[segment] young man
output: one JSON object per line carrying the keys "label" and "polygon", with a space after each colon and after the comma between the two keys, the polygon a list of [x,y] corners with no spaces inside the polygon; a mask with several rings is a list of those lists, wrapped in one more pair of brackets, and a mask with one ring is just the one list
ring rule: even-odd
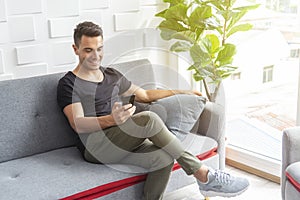
{"label": "young man", "polygon": [[189,175],[194,175],[198,182],[201,193],[207,196],[225,196],[229,197],[238,195],[246,190],[249,184],[246,179],[234,177],[225,172],[215,171],[205,166],[194,156],[184,150],[180,142],[166,127],[160,118],[154,113],[147,111],[141,112],[134,115],[136,107],[130,104],[122,105],[119,102],[119,97],[135,94],[137,102],[150,102],[176,94],[182,93],[194,95],[201,95],[201,93],[196,91],[170,90],[145,90],[133,84],[128,80],[119,72],[112,68],[105,68],[101,66],[101,61],[103,57],[103,36],[102,29],[97,25],[91,22],[84,22],[77,25],[74,31],[74,42],[73,47],[75,54],[79,57],[79,62],[75,69],[69,72],[59,81],[58,88],[58,103],[66,116],[71,126],[78,134],[82,142],[79,147],[85,159],[90,162],[106,164],[111,163],[118,163],[136,165],[148,169],[148,175],[144,186],[143,195],[143,199],[152,200],[162,199],[163,194],[170,176],[171,170],[175,159],[181,166],[184,171]]}

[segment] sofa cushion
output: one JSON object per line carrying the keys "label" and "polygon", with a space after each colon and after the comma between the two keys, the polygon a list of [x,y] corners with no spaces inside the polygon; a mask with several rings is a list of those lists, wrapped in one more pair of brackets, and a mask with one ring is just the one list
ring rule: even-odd
{"label": "sofa cushion", "polygon": [[296,162],[290,165],[286,168],[286,175],[288,179],[288,180],[300,193],[300,170],[299,172],[300,166],[300,162]]}
{"label": "sofa cushion", "polygon": [[86,190],[111,182],[128,178],[138,174],[115,170],[104,165],[95,164],[89,163],[84,161],[76,147],[70,147],[68,148],[64,148],[45,153],[6,162],[0,164],[0,174],[1,196],[5,199],[40,199],[57,199]]}
{"label": "sofa cushion", "polygon": [[[105,165],[88,163],[83,160],[77,148],[73,147],[69,147],[51,151],[49,152],[1,163],[0,164],[0,174],[1,196],[5,200],[14,199],[33,200],[37,199],[41,200],[46,199],[57,199],[65,197],[70,197],[66,199],[75,199],[74,197],[81,197],[90,196],[97,197],[109,195],[113,196],[116,191],[123,189],[126,196],[126,188],[130,186],[138,187],[135,199],[140,199],[141,191],[139,183],[145,180],[145,176],[141,173],[135,173],[140,171],[137,167],[125,165]],[[185,140],[184,144],[188,150],[204,159],[210,155],[214,156],[217,143],[211,138],[189,134],[189,137]],[[182,180],[189,177],[183,176]]]}
{"label": "sofa cushion", "polygon": [[204,97],[200,96],[184,94],[176,95],[161,99],[155,102],[150,105],[150,110],[158,114],[165,123],[169,130],[177,136],[182,141],[185,137],[191,130],[194,126],[202,112],[204,108],[206,101]]}

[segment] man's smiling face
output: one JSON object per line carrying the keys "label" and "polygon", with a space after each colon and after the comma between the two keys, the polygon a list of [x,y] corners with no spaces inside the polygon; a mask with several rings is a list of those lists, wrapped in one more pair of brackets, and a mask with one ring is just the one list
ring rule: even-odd
{"label": "man's smiling face", "polygon": [[103,39],[101,36],[91,37],[83,35],[79,44],[79,46],[73,45],[74,50],[75,54],[79,56],[79,64],[83,67],[87,69],[99,69],[103,56]]}

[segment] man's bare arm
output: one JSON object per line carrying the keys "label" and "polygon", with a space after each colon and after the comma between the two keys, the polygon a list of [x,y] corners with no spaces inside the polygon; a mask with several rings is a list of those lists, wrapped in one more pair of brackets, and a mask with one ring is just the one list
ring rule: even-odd
{"label": "man's bare arm", "polygon": [[132,105],[128,104],[123,106],[117,104],[117,103],[113,106],[112,113],[109,115],[97,117],[85,117],[81,103],[80,102],[78,103],[74,103],[69,105],[64,108],[64,113],[67,117],[70,124],[74,131],[78,133],[89,133],[97,131],[102,130],[109,127],[124,123],[130,116],[132,116],[135,110],[135,106],[131,107]]}
{"label": "man's bare arm", "polygon": [[145,103],[149,103],[157,100],[163,98],[171,96],[177,94],[188,94],[202,96],[201,92],[197,91],[189,90],[155,90],[157,89],[151,90],[145,90],[135,85],[133,85],[122,95],[126,95],[135,94],[136,96],[136,101]]}

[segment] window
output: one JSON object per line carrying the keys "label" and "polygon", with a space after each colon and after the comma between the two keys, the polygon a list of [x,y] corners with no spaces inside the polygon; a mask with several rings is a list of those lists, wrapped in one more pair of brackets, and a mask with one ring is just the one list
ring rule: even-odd
{"label": "window", "polygon": [[[226,126],[227,148],[226,156],[227,162],[232,164],[236,167],[242,166],[243,170],[251,169],[250,172],[261,175],[279,183],[281,158],[281,146],[282,130],[296,125],[296,121],[300,122],[300,113],[297,113],[297,108],[300,112],[300,100],[296,91],[300,91],[298,87],[298,82],[300,59],[290,59],[293,58],[299,58],[300,24],[299,25],[300,9],[300,5],[298,0],[251,0],[251,2],[262,3],[259,9],[255,10],[255,17],[246,20],[250,21],[254,25],[253,30],[243,33],[246,40],[237,41],[239,49],[236,60],[240,62],[235,64],[244,72],[242,78],[239,73],[233,74],[230,80],[223,81],[226,95],[226,114],[227,122]],[[233,80],[240,79],[238,84]],[[258,170],[258,173],[251,171],[253,169]]]}
{"label": "window", "polygon": [[264,67],[263,70],[263,83],[271,82],[273,79],[273,66],[266,66],[268,67]]}

